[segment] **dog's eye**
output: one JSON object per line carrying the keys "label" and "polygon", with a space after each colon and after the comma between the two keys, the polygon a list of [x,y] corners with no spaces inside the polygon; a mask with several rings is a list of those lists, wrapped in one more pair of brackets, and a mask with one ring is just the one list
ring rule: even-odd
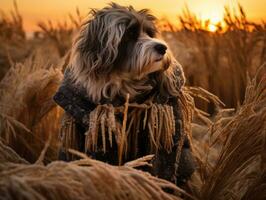
{"label": "dog's eye", "polygon": [[147,29],[146,32],[148,36],[153,38],[154,37],[155,37],[156,32],[152,29]]}
{"label": "dog's eye", "polygon": [[137,26],[134,26],[130,27],[127,31],[127,36],[131,39],[137,39],[138,38],[139,30]]}

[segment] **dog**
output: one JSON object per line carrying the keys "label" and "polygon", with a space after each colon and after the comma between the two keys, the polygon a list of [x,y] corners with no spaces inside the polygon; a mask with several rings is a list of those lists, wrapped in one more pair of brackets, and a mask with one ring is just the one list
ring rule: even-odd
{"label": "dog", "polygon": [[[159,104],[168,104],[174,109],[176,133],[173,137],[173,147],[170,153],[162,149],[155,152],[154,168],[152,174],[171,181],[177,184],[184,183],[190,176],[195,168],[190,150],[190,145],[186,136],[184,140],[181,156],[177,156],[177,145],[181,137],[182,127],[178,124],[180,117],[180,106],[178,106],[177,101],[181,89],[185,82],[184,74],[181,66],[176,60],[172,54],[166,42],[162,40],[155,24],[156,19],[146,8],[138,11],[131,6],[125,7],[112,2],[109,6],[99,10],[92,9],[90,13],[90,17],[83,25],[73,44],[69,65],[65,73],[64,79],[57,93],[55,94],[54,99],[65,111],[66,115],[62,130],[67,130],[65,128],[72,119],[71,131],[75,124],[75,133],[71,133],[66,140],[66,131],[61,136],[64,144],[76,144],[76,149],[84,152],[84,133],[89,129],[90,124],[87,122],[91,112],[99,105],[111,104],[115,106],[119,106],[125,103],[127,94],[129,97],[128,102],[141,104],[152,96],[154,101]],[[116,147],[110,148],[105,152],[85,152],[92,157],[113,164],[117,164],[117,160],[114,155],[117,151]],[[145,137],[139,140],[139,152],[136,157],[143,156],[148,153],[145,147]],[[63,160],[71,160],[67,155],[66,148],[62,148],[59,157]]]}

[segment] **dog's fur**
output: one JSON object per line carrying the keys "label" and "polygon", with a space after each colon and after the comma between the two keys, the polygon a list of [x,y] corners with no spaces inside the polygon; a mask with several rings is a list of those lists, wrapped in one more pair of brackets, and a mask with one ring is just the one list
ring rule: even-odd
{"label": "dog's fur", "polygon": [[[112,3],[108,7],[98,10],[92,10],[90,18],[82,27],[74,43],[68,68],[66,69],[64,79],[54,97],[55,102],[63,108],[66,112],[61,131],[62,141],[62,148],[60,148],[59,159],[70,160],[75,159],[66,152],[69,147],[86,153],[96,159],[114,164],[118,164],[117,152],[119,147],[115,145],[107,148],[106,152],[100,148],[96,151],[91,151],[85,148],[87,140],[90,138],[87,133],[94,118],[91,119],[91,113],[97,112],[99,104],[110,104],[115,107],[124,105],[126,97],[129,93],[131,103],[144,104],[148,102],[160,106],[170,106],[173,110],[174,119],[171,123],[176,128],[173,137],[173,145],[169,153],[165,148],[159,148],[155,151],[151,149],[148,129],[144,124],[134,141],[137,145],[136,149],[137,155],[128,156],[125,161],[137,158],[152,153],[156,154],[152,162],[151,173],[155,175],[180,185],[184,183],[190,176],[195,168],[188,138],[183,128],[183,112],[180,99],[181,89],[185,81],[182,69],[171,53],[168,46],[160,37],[155,25],[155,17],[146,10],[137,11],[131,6],[125,7]],[[115,116],[118,123],[122,121],[122,115],[118,114]],[[139,122],[144,121],[141,114]],[[130,108],[128,112],[133,112],[134,108]],[[166,118],[161,123],[165,122]]]}
{"label": "dog's fur", "polygon": [[[83,86],[92,102],[98,103],[104,98],[112,100],[118,95],[124,97],[129,93],[131,102],[137,95],[151,90],[153,86],[149,83],[149,75],[153,77],[159,85],[160,94],[167,94],[176,96],[180,88],[184,83],[184,78],[182,68],[174,58],[166,44],[159,36],[155,23],[156,18],[145,9],[137,11],[132,7],[124,7],[112,2],[109,7],[106,7],[100,10],[92,10],[89,21],[84,23],[78,36],[75,41],[71,55],[70,70],[74,82]],[[161,44],[167,48],[166,54],[159,53],[155,46]]]}

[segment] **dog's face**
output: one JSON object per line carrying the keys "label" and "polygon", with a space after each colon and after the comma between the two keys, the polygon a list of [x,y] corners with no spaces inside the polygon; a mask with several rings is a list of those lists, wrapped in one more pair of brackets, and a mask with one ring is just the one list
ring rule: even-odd
{"label": "dog's face", "polygon": [[148,10],[135,11],[132,7],[123,7],[116,4],[111,4],[111,6],[98,11],[92,11],[92,18],[83,27],[83,29],[77,41],[76,47],[84,61],[90,73],[95,76],[116,72],[119,73],[129,73],[132,78],[141,78],[146,75],[153,72],[166,69],[169,65],[169,60],[166,55],[167,51],[167,45],[161,40],[157,39],[157,31],[154,24],[155,17],[149,14]]}
{"label": "dog's face", "polygon": [[[154,72],[162,72],[167,70],[175,61],[171,55],[165,42],[158,38],[158,34],[154,23],[156,19],[148,10],[143,10],[137,11],[131,7],[124,7],[113,3],[108,7],[98,10],[92,10],[91,14],[91,19],[83,25],[77,39],[74,44],[72,55],[72,67],[75,81],[77,80],[90,90],[97,94],[101,83],[102,91],[115,89],[121,93],[121,87],[116,85],[121,84],[121,80],[132,80],[130,81],[142,80],[150,74]],[[135,85],[131,85],[126,88],[133,88]],[[128,90],[123,92],[134,93]],[[145,80],[143,83],[139,82],[138,85],[144,84]],[[117,80],[120,79],[120,84]],[[96,95],[91,92],[91,95]],[[99,94],[97,98],[100,99]]]}
{"label": "dog's face", "polygon": [[125,30],[121,40],[118,46],[118,53],[116,58],[114,61],[113,70],[117,70],[125,73],[129,73],[132,78],[140,79],[149,74],[161,70],[165,70],[169,67],[170,63],[169,56],[167,56],[167,44],[162,40],[156,38],[158,34],[156,29],[154,25],[154,17],[150,15],[146,12],[135,13],[137,12],[128,13],[128,21],[124,25]]}

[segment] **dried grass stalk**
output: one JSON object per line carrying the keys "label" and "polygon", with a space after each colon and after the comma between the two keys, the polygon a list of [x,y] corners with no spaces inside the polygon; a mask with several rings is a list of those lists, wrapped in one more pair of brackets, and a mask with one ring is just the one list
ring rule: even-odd
{"label": "dried grass stalk", "polygon": [[12,149],[6,145],[0,140],[0,163],[4,164],[2,163],[6,162],[17,163],[28,164],[28,162],[22,158]]}
{"label": "dried grass stalk", "polygon": [[40,54],[37,53],[31,56],[22,63],[17,63],[13,65],[0,82],[0,107],[1,111],[0,118],[0,137],[3,139],[22,156],[33,163],[38,156],[45,141],[48,137],[48,133],[54,133],[55,137],[52,138],[52,142],[49,148],[49,158],[55,159],[57,156],[57,149],[59,128],[58,123],[61,117],[62,110],[59,110],[52,98],[62,78],[62,74],[60,70],[52,67],[49,62]]}
{"label": "dried grass stalk", "polygon": [[[62,126],[60,131],[60,135],[62,138],[62,150],[67,149],[78,149],[78,143],[76,133],[77,135],[76,130],[75,119],[68,114],[65,114],[63,117],[62,122]],[[72,154],[66,153],[67,159],[72,159],[74,158]]]}
{"label": "dried grass stalk", "polygon": [[[201,191],[201,199],[230,199],[235,198],[240,199],[250,197],[250,193],[254,196],[248,199],[264,199],[266,194],[266,189],[265,178],[265,168],[266,158],[265,154],[266,150],[265,139],[266,135],[266,75],[266,63],[258,71],[252,82],[250,82],[246,90],[246,95],[244,103],[236,114],[228,124],[223,128],[219,132],[220,137],[224,138],[224,142],[216,164],[211,172],[210,176],[205,179]],[[265,192],[258,193],[255,191],[263,191]],[[261,183],[261,185],[254,186],[258,183]]]}
{"label": "dried grass stalk", "polygon": [[[90,159],[85,159],[69,163],[56,161],[46,166],[38,165],[35,164],[31,165],[25,163],[19,164],[9,163],[10,159],[8,157],[13,157],[12,152],[6,159],[1,160],[1,164],[6,167],[0,169],[0,195],[2,199],[10,200],[19,199],[32,199],[36,200],[51,199],[65,200],[66,199],[77,199],[81,200],[86,199],[117,200],[121,199],[134,200],[181,200],[180,194],[188,195],[186,192],[169,182],[152,176],[148,174],[130,167],[122,166],[118,167],[109,165],[102,162]],[[0,155],[6,152],[7,147],[0,143]],[[173,191],[171,194],[165,191]]]}

